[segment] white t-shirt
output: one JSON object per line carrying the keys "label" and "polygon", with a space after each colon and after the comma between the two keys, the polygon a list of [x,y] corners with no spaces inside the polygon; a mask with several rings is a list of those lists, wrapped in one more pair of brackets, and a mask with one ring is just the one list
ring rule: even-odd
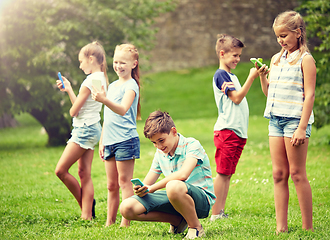
{"label": "white t-shirt", "polygon": [[[76,127],[82,127],[85,123],[88,127],[89,126],[96,123],[101,120],[100,116],[100,112],[102,108],[102,103],[96,101],[92,99],[91,94],[90,94],[78,114],[78,116],[73,118],[73,123],[72,125]],[[82,87],[84,86],[91,90],[92,91],[93,89],[92,84],[92,80],[95,79],[101,80],[102,85],[106,91],[106,85],[107,85],[105,76],[103,72],[96,72],[87,76],[86,78],[81,85],[79,91],[80,92]]]}

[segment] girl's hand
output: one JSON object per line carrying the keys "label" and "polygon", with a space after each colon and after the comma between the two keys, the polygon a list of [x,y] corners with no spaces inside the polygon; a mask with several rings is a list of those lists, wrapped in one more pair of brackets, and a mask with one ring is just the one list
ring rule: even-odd
{"label": "girl's hand", "polygon": [[59,91],[66,92],[70,89],[72,88],[71,85],[71,84],[63,75],[62,77],[64,85],[64,89],[61,81],[62,80],[56,80],[57,87],[61,90]]}
{"label": "girl's hand", "polygon": [[305,143],[306,135],[306,130],[302,129],[298,127],[294,133],[292,137],[290,143],[291,141],[292,146],[298,146]]}
{"label": "girl's hand", "polygon": [[255,66],[258,72],[259,76],[263,76],[262,75],[266,76],[270,71],[271,70],[267,68],[269,67],[265,64],[261,67],[259,68],[256,62],[255,65]]}
{"label": "girl's hand", "polygon": [[102,86],[102,90],[99,92],[93,85],[93,89],[91,93],[92,95],[92,99],[99,102],[104,103],[104,101],[106,98],[106,93],[104,87],[105,86]]}
{"label": "girl's hand", "polygon": [[142,186],[144,187],[138,186],[134,186],[133,189],[136,195],[140,197],[142,197],[146,195],[147,193],[148,195],[147,189],[149,188],[146,186]]}
{"label": "girl's hand", "polygon": [[105,161],[104,158],[104,152],[105,146],[101,144],[99,146],[99,155],[103,162]]}

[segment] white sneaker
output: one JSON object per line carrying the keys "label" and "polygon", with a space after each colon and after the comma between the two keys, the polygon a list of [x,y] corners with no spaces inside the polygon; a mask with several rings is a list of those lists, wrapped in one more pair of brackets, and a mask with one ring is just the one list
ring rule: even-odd
{"label": "white sneaker", "polygon": [[188,231],[184,239],[193,239],[206,236],[205,232],[202,226],[201,230],[198,231],[196,228],[188,228]]}
{"label": "white sneaker", "polygon": [[211,215],[210,221],[214,221],[218,219],[224,219],[228,218],[228,214],[226,214],[225,215],[224,210],[221,210],[219,214],[215,215]]}

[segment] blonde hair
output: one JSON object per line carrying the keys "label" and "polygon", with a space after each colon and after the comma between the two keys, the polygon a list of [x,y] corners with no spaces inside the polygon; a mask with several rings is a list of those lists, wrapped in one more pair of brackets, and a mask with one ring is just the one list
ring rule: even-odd
{"label": "blonde hair", "polygon": [[115,49],[115,53],[117,51],[124,51],[131,55],[132,59],[137,61],[137,63],[136,67],[132,69],[131,75],[132,77],[136,82],[139,88],[139,95],[137,113],[137,120],[141,120],[141,114],[140,95],[140,79],[139,60],[139,54],[137,48],[132,44],[120,44],[122,45],[117,45]]}
{"label": "blonde hair", "polygon": [[85,57],[89,58],[90,56],[94,56],[97,62],[101,67],[101,71],[104,72],[104,73],[106,80],[108,86],[109,84],[107,73],[107,67],[105,51],[103,47],[99,42],[95,41],[93,42],[88,44],[83,47],[80,51]]}
{"label": "blonde hair", "polygon": [[225,52],[229,52],[233,49],[231,48],[241,48],[245,47],[243,43],[238,39],[230,35],[224,34],[218,34],[217,37],[216,45],[215,47],[216,53],[219,59],[219,54],[222,49]]}
{"label": "blonde hair", "polygon": [[[305,23],[303,19],[300,14],[294,11],[285,11],[277,16],[274,21],[273,25],[273,29],[276,27],[284,27],[288,29],[288,30],[292,32],[297,32],[299,28],[301,32],[301,36],[298,39],[298,48],[300,51],[298,55],[294,61],[290,63],[292,65],[296,64],[299,59],[301,58],[302,54],[309,51],[307,44],[306,29]],[[280,59],[285,50],[282,48],[278,59],[275,60],[274,64],[276,65],[279,63]]]}
{"label": "blonde hair", "polygon": [[169,134],[172,128],[172,127],[176,127],[173,120],[169,114],[170,113],[159,111],[161,110],[157,110],[157,111],[152,112],[147,119],[145,123],[144,129],[144,133],[145,137],[149,139],[158,133],[164,133]]}

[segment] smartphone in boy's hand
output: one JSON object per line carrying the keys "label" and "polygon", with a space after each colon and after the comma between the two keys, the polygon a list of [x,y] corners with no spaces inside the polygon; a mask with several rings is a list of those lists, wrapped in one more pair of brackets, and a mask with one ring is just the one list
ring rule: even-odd
{"label": "smartphone in boy's hand", "polygon": [[[144,185],[140,179],[138,178],[133,178],[135,179],[131,179],[131,181],[135,186],[139,186],[138,185],[142,187],[144,186]],[[148,188],[146,191],[147,192],[149,192]]]}

